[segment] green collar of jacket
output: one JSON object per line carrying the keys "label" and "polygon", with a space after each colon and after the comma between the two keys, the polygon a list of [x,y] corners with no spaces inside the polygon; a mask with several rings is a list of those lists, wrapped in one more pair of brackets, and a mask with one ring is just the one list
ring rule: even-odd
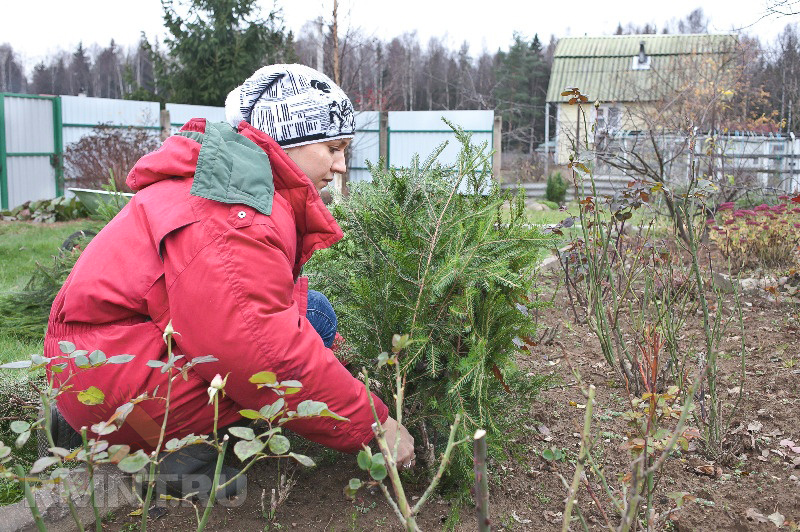
{"label": "green collar of jacket", "polygon": [[227,123],[212,123],[207,121],[205,133],[185,131],[177,133],[201,143],[194,179],[190,192],[193,195],[229,204],[245,204],[266,215],[271,215],[274,195],[273,175],[268,156],[260,147],[251,140],[241,135]]}

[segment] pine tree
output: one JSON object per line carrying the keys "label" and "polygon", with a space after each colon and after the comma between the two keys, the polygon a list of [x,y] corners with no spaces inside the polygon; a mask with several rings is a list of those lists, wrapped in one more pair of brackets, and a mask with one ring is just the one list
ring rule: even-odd
{"label": "pine tree", "polygon": [[542,53],[542,46],[537,34],[529,44],[520,34],[515,33],[513,43],[507,52],[498,53],[497,86],[495,93],[497,107],[503,118],[503,146],[531,154],[537,143],[543,140],[544,124],[543,116],[547,84],[549,80],[549,69]]}
{"label": "pine tree", "polygon": [[[437,165],[434,155],[422,164],[416,158],[408,169],[371,167],[372,183],[354,183],[348,198],[339,198],[332,210],[346,237],[332,248],[318,253],[309,265],[313,286],[319,286],[331,298],[338,313],[341,332],[355,349],[354,369],[373,366],[379,352],[390,350],[393,333],[409,334],[413,345],[400,359],[406,379],[407,419],[412,428],[423,420],[434,433],[444,434],[455,413],[462,412],[466,420],[464,431],[501,426],[512,381],[516,383],[514,357],[518,349],[515,339],[532,337],[535,327],[527,312],[531,309],[532,270],[546,250],[555,244],[525,222],[523,198],[508,196],[484,180],[491,172],[491,159],[484,149],[470,145],[467,133],[456,132],[463,145],[455,167]],[[394,389],[389,373],[377,376],[383,390]],[[495,431],[496,441],[502,441],[502,431]]]}
{"label": "pine tree", "polygon": [[278,11],[274,11],[260,19],[256,0],[189,0],[188,5],[188,15],[182,16],[178,13],[171,0],[163,0],[165,25],[171,35],[165,41],[168,51],[167,60],[154,56],[156,67],[165,73],[163,80],[170,102],[211,105],[223,105],[228,92],[243,81],[262,65],[292,60],[292,33],[285,34]]}

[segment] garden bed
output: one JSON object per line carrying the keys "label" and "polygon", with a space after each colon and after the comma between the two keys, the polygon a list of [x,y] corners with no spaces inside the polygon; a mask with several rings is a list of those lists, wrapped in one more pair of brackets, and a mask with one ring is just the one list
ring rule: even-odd
{"label": "garden bed", "polygon": [[[659,513],[675,508],[675,493],[686,493],[684,507],[672,513],[666,525],[674,530],[777,530],[768,517],[776,512],[784,517],[784,530],[800,520],[800,466],[791,465],[796,455],[780,441],[800,442],[800,342],[798,338],[800,311],[788,301],[770,301],[766,292],[748,294],[742,302],[746,326],[747,369],[743,397],[733,418],[727,444],[733,458],[722,462],[710,461],[694,443],[688,452],[676,453],[666,461],[655,499]],[[530,353],[520,352],[518,363],[534,375],[551,374],[553,383],[531,404],[508,403],[524,418],[504,460],[493,460],[490,465],[490,508],[495,530],[561,530],[566,490],[560,476],[571,480],[578,449],[586,402],[570,369],[570,364],[580,372],[585,383],[598,387],[592,430],[598,436],[594,457],[601,462],[610,486],[619,486],[618,477],[629,471],[629,452],[621,448],[626,430],[623,413],[630,409],[626,392],[602,358],[598,342],[585,325],[575,323],[563,285],[556,294],[553,309],[541,313],[542,325],[558,329],[551,344],[536,346]],[[279,472],[274,463],[260,465],[249,473],[248,494],[238,507],[216,510],[208,527],[212,530],[290,529],[303,530],[401,530],[379,491],[361,490],[354,502],[346,499],[342,491],[350,478],[363,476],[353,457],[313,447],[309,452],[319,462],[317,468],[298,472],[297,483],[270,523],[264,509],[269,510],[271,490],[279,485]],[[423,530],[476,530],[474,508],[437,498],[423,510],[419,523]],[[720,386],[725,403],[734,402],[739,390],[739,359],[722,353],[720,360]],[[164,516],[151,522],[151,530],[191,529],[195,518],[192,508],[169,508]],[[604,517],[583,487],[578,502],[590,529],[603,529]],[[612,522],[617,523],[613,510],[595,476],[588,475],[590,486]],[[106,526],[107,530],[126,530],[136,518],[126,516],[130,509],[118,512]],[[544,294],[556,287],[561,271],[556,269],[542,275]],[[735,333],[722,343],[723,353],[734,353],[741,340]],[[690,327],[688,335],[701,335],[699,315],[695,327]],[[419,496],[424,483],[412,491]],[[577,521],[570,529],[580,530]]]}

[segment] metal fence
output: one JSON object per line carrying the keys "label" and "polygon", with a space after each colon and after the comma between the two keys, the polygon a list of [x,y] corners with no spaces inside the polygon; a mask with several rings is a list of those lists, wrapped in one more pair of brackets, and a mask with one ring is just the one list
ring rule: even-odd
{"label": "metal fence", "polygon": [[[224,107],[203,106],[167,103],[165,112],[160,110],[158,103],[73,96],[43,96],[0,93],[0,208],[13,208],[27,201],[56,197],[64,194],[63,154],[66,147],[89,134],[98,126],[141,129],[164,136],[174,133],[189,119],[197,117],[217,121],[225,121]],[[382,155],[388,164],[395,166],[407,166],[416,153],[424,160],[443,140],[451,141],[438,160],[445,164],[454,163],[458,148],[453,131],[442,121],[443,117],[472,133],[475,143],[486,141],[492,150],[499,142],[499,127],[495,124],[493,111],[412,111],[404,112],[360,112],[356,114],[356,137],[351,145],[348,178],[354,182],[371,180],[365,161],[377,163]]]}
{"label": "metal fence", "polygon": [[[676,185],[686,184],[693,172],[698,176],[707,176],[726,187],[791,192],[800,189],[800,140],[793,135],[767,134],[767,135],[739,133],[700,134],[690,140],[686,135],[652,135],[645,133],[624,133],[603,137],[599,135],[596,144],[596,175],[607,176],[653,177],[649,175],[640,175],[638,169],[649,168],[650,173],[663,173],[669,183]],[[690,142],[694,143],[694,149],[690,151]]]}

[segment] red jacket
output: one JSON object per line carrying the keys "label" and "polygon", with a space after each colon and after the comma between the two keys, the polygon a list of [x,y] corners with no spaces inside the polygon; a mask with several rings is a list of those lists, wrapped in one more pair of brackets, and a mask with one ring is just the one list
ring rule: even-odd
{"label": "red jacket", "polygon": [[[330,410],[349,419],[348,423],[325,417],[292,421],[286,426],[309,439],[342,451],[355,451],[372,439],[373,418],[364,386],[343,367],[306,319],[307,279],[298,277],[301,267],[316,249],[329,247],[343,236],[313,185],[273,139],[243,122],[238,132],[267,153],[275,189],[269,216],[243,203],[224,203],[190,194],[202,144],[184,136],[169,137],[160,149],[139,159],[126,181],[137,192],[130,202],[87,246],[54,302],[45,341],[45,357],[60,357],[58,342],[66,339],[84,351],[102,350],[106,355],[135,354],[131,362],[79,371],[70,359],[67,368],[54,379],[72,386],[58,397],[58,408],[72,427],[89,426],[109,418],[119,406],[145,393],[166,396],[166,375],[146,365],[149,360],[167,360],[162,334],[170,319],[176,332],[174,353],[183,356],[177,367],[197,356],[212,355],[219,361],[199,364],[188,371],[189,378],[174,380],[166,438],[212,432],[214,408],[208,404],[207,386],[216,374],[229,375],[219,411],[219,427],[241,420],[239,409],[258,409],[278,398],[269,388],[258,389],[247,380],[259,371],[276,372],[278,380],[300,380],[302,392],[284,398],[292,409],[304,399],[326,402]],[[148,399],[137,404],[120,429],[106,438],[112,443],[125,443],[151,451],[157,443],[165,405],[163,399]],[[77,400],[77,391],[95,386],[105,393],[104,403],[88,407]],[[193,119],[182,130],[205,133],[206,120]],[[381,423],[389,416],[385,404],[374,398]],[[235,184],[238,176],[232,171],[224,178]]]}

